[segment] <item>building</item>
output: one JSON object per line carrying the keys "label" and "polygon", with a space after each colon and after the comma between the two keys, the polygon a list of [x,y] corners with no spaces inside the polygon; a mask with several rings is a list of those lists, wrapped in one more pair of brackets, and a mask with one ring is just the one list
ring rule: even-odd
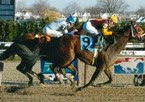
{"label": "building", "polygon": [[15,0],[0,0],[0,18],[6,20],[14,20],[15,12]]}

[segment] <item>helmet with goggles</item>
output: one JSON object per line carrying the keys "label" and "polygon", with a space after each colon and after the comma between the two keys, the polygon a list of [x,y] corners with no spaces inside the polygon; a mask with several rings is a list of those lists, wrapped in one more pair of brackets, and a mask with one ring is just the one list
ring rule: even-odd
{"label": "helmet with goggles", "polygon": [[68,22],[74,24],[75,22],[74,18],[71,16],[70,16],[65,20]]}
{"label": "helmet with goggles", "polygon": [[109,18],[115,23],[118,23],[118,20],[116,14],[112,14]]}

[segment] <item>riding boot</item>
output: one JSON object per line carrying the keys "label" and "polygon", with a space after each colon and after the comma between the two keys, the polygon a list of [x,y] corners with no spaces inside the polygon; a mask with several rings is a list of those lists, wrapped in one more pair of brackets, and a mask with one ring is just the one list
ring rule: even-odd
{"label": "riding boot", "polygon": [[102,36],[100,35],[98,35],[97,41],[94,45],[94,48],[99,49],[97,50],[101,51],[103,46],[102,41],[103,43],[102,38]]}
{"label": "riding boot", "polygon": [[94,54],[92,62],[92,66],[93,65],[98,53],[98,48],[94,48]]}
{"label": "riding boot", "polygon": [[116,43],[116,40],[114,36],[113,37],[113,43]]}
{"label": "riding boot", "polygon": [[98,34],[97,42],[94,44],[96,49],[98,48],[99,50],[100,46],[100,36]]}
{"label": "riding boot", "polygon": [[94,45],[94,54],[92,62],[92,66],[93,65],[99,51],[100,53],[103,47],[103,39],[101,34],[100,33],[97,37],[97,41]]}

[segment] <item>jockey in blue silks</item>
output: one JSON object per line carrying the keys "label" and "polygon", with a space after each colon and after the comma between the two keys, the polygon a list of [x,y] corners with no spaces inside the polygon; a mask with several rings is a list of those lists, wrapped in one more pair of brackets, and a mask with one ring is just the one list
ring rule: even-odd
{"label": "jockey in blue silks", "polygon": [[43,33],[47,33],[50,37],[60,37],[64,34],[73,34],[78,31],[76,29],[72,30],[74,31],[68,32],[68,29],[72,28],[74,26],[75,22],[74,18],[71,16],[70,16],[65,20],[57,20],[46,25],[45,26],[43,29]]}

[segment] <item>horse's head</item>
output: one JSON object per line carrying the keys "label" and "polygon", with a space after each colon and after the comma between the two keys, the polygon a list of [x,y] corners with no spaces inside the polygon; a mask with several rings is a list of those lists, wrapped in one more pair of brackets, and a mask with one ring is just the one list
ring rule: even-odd
{"label": "horse's head", "polygon": [[[135,38],[139,40],[144,39],[143,35],[144,36],[145,35],[143,30],[134,22],[132,21],[128,21],[130,22],[123,22],[116,26],[114,32],[115,32],[114,35],[120,34],[121,37],[121,35],[124,36],[128,36],[128,34],[131,34],[129,35],[130,39],[131,39]],[[127,32],[125,31],[130,31],[130,33],[123,33],[123,32]],[[122,35],[123,34],[125,35]]]}
{"label": "horse's head", "polygon": [[47,34],[37,34],[36,33],[35,38],[38,39],[39,43],[51,42],[49,41],[51,41],[51,37]]}
{"label": "horse's head", "polygon": [[132,26],[130,22],[124,22],[117,24],[113,29],[113,35],[116,37],[126,37],[130,39],[132,39],[132,37],[131,26]]}
{"label": "horse's head", "polygon": [[51,41],[51,37],[47,34],[43,34],[43,33],[36,34],[28,33],[29,34],[25,34],[24,37],[25,40],[36,40],[37,39],[39,43],[50,42]]}

